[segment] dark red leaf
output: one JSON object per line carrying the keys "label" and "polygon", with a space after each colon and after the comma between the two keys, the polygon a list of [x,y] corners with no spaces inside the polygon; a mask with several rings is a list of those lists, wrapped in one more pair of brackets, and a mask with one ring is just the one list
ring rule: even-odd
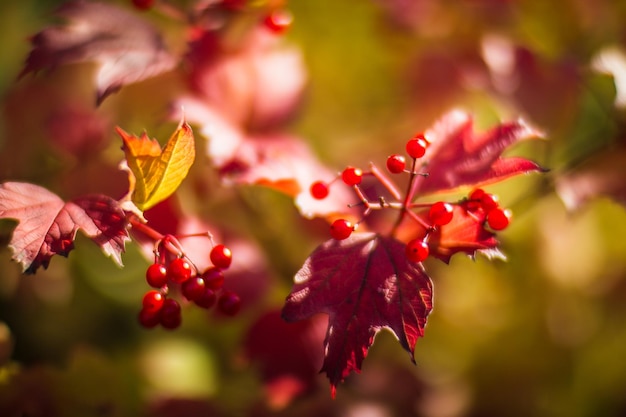
{"label": "dark red leaf", "polygon": [[67,256],[72,249],[76,233],[80,229],[120,265],[125,242],[129,240],[125,214],[116,201],[107,196],[97,195],[78,198],[66,203],[57,196],[44,188],[28,183],[7,182],[0,185],[0,219],[5,218],[15,219],[19,222],[14,231],[9,246],[13,253],[13,259],[22,264],[25,273],[35,273],[40,266],[47,267],[52,256],[56,254]]}
{"label": "dark red leaf", "polygon": [[176,61],[165,48],[163,40],[155,28],[140,17],[113,5],[79,0],[66,3],[57,10],[57,15],[65,20],[64,24],[42,30],[31,39],[33,46],[20,76],[47,68],[52,69],[58,66],[72,63],[93,61],[100,64],[96,78],[98,104],[110,94],[118,90],[124,85],[144,80],[169,70],[175,65]]}
{"label": "dark red leaf", "polygon": [[359,371],[376,334],[385,327],[394,333],[405,350],[409,351],[412,361],[416,340],[423,335],[427,317],[432,308],[432,284],[421,264],[409,262],[405,256],[405,245],[392,238],[370,233],[358,233],[342,241],[329,240],[318,247],[307,260],[295,277],[295,283],[282,311],[283,318],[288,321],[302,320],[318,313],[329,314],[329,322],[325,342],[325,356],[322,369],[329,378],[333,396],[337,385],[353,371]]}
{"label": "dark red leaf", "polygon": [[521,121],[502,124],[482,133],[475,133],[473,129],[473,120],[469,115],[460,111],[454,111],[444,116],[434,127],[425,133],[431,144],[423,158],[427,163],[424,169],[430,175],[422,181],[416,182],[415,195],[420,195],[450,190],[466,185],[477,186],[497,182],[512,176],[542,170],[540,166],[529,160],[522,158],[506,158],[501,155],[508,147],[524,139],[541,137],[539,133]]}

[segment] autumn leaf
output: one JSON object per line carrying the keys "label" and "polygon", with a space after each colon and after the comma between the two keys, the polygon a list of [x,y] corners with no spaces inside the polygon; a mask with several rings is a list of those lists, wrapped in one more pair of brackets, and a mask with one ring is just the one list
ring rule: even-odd
{"label": "autumn leaf", "polygon": [[502,154],[508,147],[525,139],[541,137],[541,133],[520,121],[501,124],[483,133],[474,133],[473,120],[468,114],[460,111],[452,111],[440,119],[432,129],[426,130],[426,136],[431,144],[423,159],[426,163],[423,170],[428,173],[428,177],[416,182],[413,191],[415,196],[450,190],[467,185],[478,186],[497,182],[516,175],[544,171],[539,165],[527,159],[519,157],[503,157]]}
{"label": "autumn leaf", "polygon": [[57,15],[66,22],[62,24],[44,29],[31,38],[33,48],[28,56],[20,77],[32,72],[37,72],[43,69],[53,69],[61,65],[82,62],[97,62],[99,66],[96,76],[97,96],[97,104],[101,103],[105,98],[125,85],[141,81],[172,69],[177,62],[166,49],[162,37],[154,27],[143,19],[121,8],[109,4],[79,0],[63,4],[57,11]]}
{"label": "autumn leaf", "polygon": [[370,233],[358,233],[343,241],[329,240],[318,247],[307,260],[295,277],[295,283],[282,311],[283,318],[289,322],[305,319],[317,313],[325,313],[330,316],[325,342],[325,355],[322,369],[330,380],[332,394],[335,394],[337,384],[342,381],[353,371],[358,372],[377,333],[384,328],[393,332],[404,349],[409,352],[412,360],[417,339],[423,335],[427,317],[432,308],[432,284],[421,264],[409,262],[405,255],[404,244],[392,238]]}
{"label": "autumn leaf", "polygon": [[195,147],[193,133],[190,126],[183,120],[162,149],[158,142],[154,139],[150,139],[145,132],[139,137],[134,136],[127,133],[119,127],[115,129],[123,141],[123,147],[129,172],[129,196],[133,203],[141,210],[145,210],[164,200],[174,192],[186,177],[195,158]]}
{"label": "autumn leaf", "polygon": [[27,183],[7,182],[0,185],[0,219],[16,219],[18,223],[13,233],[9,246],[13,254],[12,259],[20,263],[25,273],[35,273],[40,266],[47,267],[52,256],[57,255],[67,256],[72,249],[76,233],[80,229],[93,241],[98,244],[106,255],[112,257],[117,264],[122,265],[121,254],[124,250],[125,242],[129,240],[125,214],[116,201],[107,196],[97,195],[82,197],[66,202],[55,194],[39,186]]}

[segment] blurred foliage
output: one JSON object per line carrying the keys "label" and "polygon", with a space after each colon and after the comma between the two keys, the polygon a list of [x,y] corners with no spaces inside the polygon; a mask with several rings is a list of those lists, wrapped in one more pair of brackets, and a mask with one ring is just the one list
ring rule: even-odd
{"label": "blurred foliage", "polygon": [[[21,276],[4,245],[0,251],[0,416],[244,416],[500,416],[620,416],[626,414],[626,239],[625,209],[608,198],[598,198],[571,214],[555,194],[554,183],[593,155],[623,147],[625,114],[618,79],[626,76],[626,64],[609,74],[593,64],[607,47],[626,52],[626,1],[464,0],[348,0],[342,1],[294,0],[287,5],[294,15],[294,26],[284,37],[303,51],[309,77],[307,103],[291,128],[307,140],[330,167],[383,161],[386,155],[400,151],[406,139],[452,107],[463,107],[474,114],[480,127],[520,116],[545,132],[546,142],[525,145],[515,150],[551,169],[546,175],[516,179],[490,188],[515,212],[514,223],[500,238],[509,262],[492,262],[455,257],[449,266],[434,261],[427,266],[436,286],[435,306],[424,338],[417,344],[415,367],[389,334],[379,336],[361,372],[339,387],[337,400],[330,400],[325,379],[315,377],[313,387],[289,402],[263,384],[261,368],[244,352],[246,333],[265,312],[279,309],[299,264],[324,236],[325,224],[301,219],[288,198],[266,189],[223,190],[210,181],[211,201],[190,202],[214,224],[258,244],[267,260],[272,286],[234,320],[190,310],[179,331],[143,330],[136,323],[147,262],[137,245],[129,245],[121,271],[86,239],[79,240],[69,259],[54,259],[49,269],[34,276]],[[80,65],[15,81],[30,47],[26,38],[50,23],[50,13],[60,0],[10,0],[0,3],[0,92],[3,102],[0,124],[0,154],[17,162],[3,167],[1,180],[27,180],[58,190],[122,192],[124,177],[106,176],[96,169],[108,166],[112,173],[122,156],[112,130],[114,124],[136,132],[146,129],[158,137],[166,137],[173,124],[163,123],[164,106],[182,84],[173,74],[126,87],[95,111],[110,118],[110,130],[91,176],[77,170],[81,163],[54,150],[42,129],[47,109],[38,101],[66,94],[85,104],[93,101],[88,66]],[[163,25],[175,43],[180,29],[150,11],[145,17]],[[17,96],[33,103],[28,114],[17,117],[12,106]],[[12,225],[2,221],[0,233],[5,244]],[[193,192],[192,186],[180,190],[184,200]],[[195,166],[195,175],[213,175]],[[623,168],[614,173],[626,181]],[[322,350],[321,340],[310,349]]]}

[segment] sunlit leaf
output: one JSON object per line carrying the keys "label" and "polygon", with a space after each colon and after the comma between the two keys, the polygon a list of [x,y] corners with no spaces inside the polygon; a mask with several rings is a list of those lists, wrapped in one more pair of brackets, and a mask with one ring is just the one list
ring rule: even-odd
{"label": "sunlit leaf", "polygon": [[155,139],[150,139],[145,132],[139,137],[128,134],[120,128],[116,129],[123,141],[123,147],[129,172],[130,190],[129,194],[133,203],[141,210],[145,210],[164,200],[174,192],[186,177],[195,158],[195,150],[194,137],[191,128],[186,122],[182,121],[163,149]]}

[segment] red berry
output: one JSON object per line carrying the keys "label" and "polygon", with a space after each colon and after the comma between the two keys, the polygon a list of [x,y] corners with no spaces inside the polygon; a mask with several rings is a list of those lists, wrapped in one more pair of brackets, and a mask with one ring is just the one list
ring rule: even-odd
{"label": "red berry", "polygon": [[440,226],[448,224],[452,220],[454,207],[451,204],[440,201],[432,205],[429,211],[429,218],[432,224],[436,226]]}
{"label": "red berry", "polygon": [[499,203],[498,198],[496,195],[484,192],[480,197],[480,200],[481,206],[485,213],[489,213],[490,211],[499,207]]}
{"label": "red berry", "polygon": [[218,303],[218,307],[222,313],[232,316],[236,315],[240,309],[241,305],[241,301],[239,296],[235,293],[231,291],[224,291],[219,298]]}
{"label": "red berry", "polygon": [[176,258],[171,262],[167,268],[167,278],[172,281],[178,283],[182,283],[191,278],[192,274],[192,267],[190,263],[183,258]]}
{"label": "red berry", "polygon": [[273,33],[280,34],[284,33],[291,25],[293,21],[293,16],[289,11],[285,10],[275,10],[268,14],[265,18],[263,22],[266,28],[273,32]]}
{"label": "red berry", "polygon": [[185,298],[191,301],[201,298],[205,291],[205,283],[203,278],[199,277],[194,277],[189,279],[181,284],[181,291]]}
{"label": "red berry", "polygon": [[223,269],[227,269],[230,265],[232,261],[232,255],[231,250],[222,244],[218,244],[212,248],[210,253],[210,257],[212,264],[216,267]]}
{"label": "red berry", "polygon": [[224,274],[222,270],[216,267],[209,267],[201,274],[205,284],[205,287],[214,290],[218,290],[222,288],[224,281]]}
{"label": "red berry", "polygon": [[343,182],[348,185],[351,186],[357,185],[361,183],[363,174],[361,169],[356,168],[352,167],[347,167],[341,174]]}
{"label": "red berry", "polygon": [[350,236],[354,229],[352,223],[344,219],[337,219],[331,224],[330,229],[330,233],[333,238],[337,240],[342,240],[346,239]]}
{"label": "red berry", "polygon": [[314,198],[319,200],[323,199],[327,197],[329,193],[329,189],[327,184],[321,181],[317,181],[312,184],[310,188],[310,193]]}
{"label": "red berry", "polygon": [[165,296],[160,292],[155,290],[152,290],[147,292],[144,296],[142,301],[143,309],[149,312],[156,312],[160,311],[163,305],[165,300]]}
{"label": "red berry", "polygon": [[165,329],[172,330],[177,328],[181,325],[182,321],[182,317],[179,313],[178,315],[167,316],[161,315],[160,323]]}
{"label": "red berry", "polygon": [[428,141],[423,134],[418,134],[408,141],[406,145],[406,150],[409,155],[413,158],[417,159],[423,157],[429,145]]}
{"label": "red berry", "polygon": [[173,299],[167,298],[164,302],[163,306],[160,312],[160,324],[165,328],[170,329],[174,329],[180,326],[182,320],[181,309],[180,305],[177,301]]}
{"label": "red berry", "polygon": [[428,257],[429,253],[429,248],[428,244],[424,240],[418,239],[414,239],[409,242],[406,246],[405,252],[407,259],[413,262],[422,262]]}
{"label": "red berry", "polygon": [[160,311],[149,311],[144,308],[140,311],[138,316],[138,320],[141,326],[145,328],[152,328],[159,324],[161,319]]}
{"label": "red berry", "polygon": [[141,10],[149,10],[154,4],[154,0],[132,0],[133,5],[138,9]]}
{"label": "red berry", "polygon": [[499,208],[495,208],[488,212],[486,217],[487,223],[491,229],[496,230],[503,230],[508,227],[512,214],[509,210]]}
{"label": "red berry", "polygon": [[199,306],[200,307],[207,309],[211,308],[215,303],[216,299],[216,296],[214,290],[205,287],[204,291],[201,297],[198,298],[194,300],[195,304]]}
{"label": "red berry", "polygon": [[165,266],[161,264],[156,263],[151,265],[150,265],[146,271],[146,280],[149,285],[155,288],[160,288],[167,284],[167,270]]}
{"label": "red berry", "polygon": [[404,156],[395,154],[388,157],[386,162],[387,168],[390,172],[395,174],[403,172],[405,168],[405,160]]}

